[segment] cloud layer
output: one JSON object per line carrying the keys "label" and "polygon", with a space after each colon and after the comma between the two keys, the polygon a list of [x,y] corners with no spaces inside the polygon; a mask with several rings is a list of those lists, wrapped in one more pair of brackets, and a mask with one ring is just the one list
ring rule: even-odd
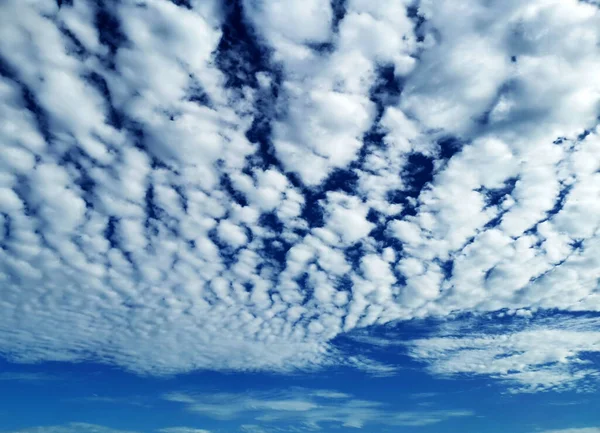
{"label": "cloud layer", "polygon": [[[364,1],[287,0],[280,2],[233,1],[228,7],[217,1],[6,1],[0,5],[0,128],[0,353],[17,362],[88,360],[117,364],[138,373],[168,374],[198,369],[287,371],[342,363],[329,342],[346,331],[408,319],[503,310],[522,316],[548,310],[599,312],[600,308],[600,141],[598,126],[600,91],[600,12],[593,2],[554,0],[489,2],[481,0]],[[412,355],[432,362],[436,372],[479,372],[541,388],[558,386],[593,373],[591,367],[553,371],[558,377],[540,380],[528,366],[577,359],[580,353],[598,351],[597,332],[534,328],[499,337],[482,335],[414,342]],[[514,351],[523,352],[502,362],[487,362]],[[565,342],[564,354],[552,349]]]}
{"label": "cloud layer", "polygon": [[430,363],[431,372],[443,375],[470,374],[489,375],[507,383],[513,392],[533,392],[550,389],[561,390],[577,387],[578,391],[588,391],[598,377],[599,373],[591,356],[596,356],[600,349],[600,328],[598,320],[581,318],[577,320],[554,317],[552,319],[521,323],[517,326],[505,326],[491,329],[481,322],[469,323],[441,331],[439,335],[431,338],[416,340],[409,342],[409,353],[416,359]]}

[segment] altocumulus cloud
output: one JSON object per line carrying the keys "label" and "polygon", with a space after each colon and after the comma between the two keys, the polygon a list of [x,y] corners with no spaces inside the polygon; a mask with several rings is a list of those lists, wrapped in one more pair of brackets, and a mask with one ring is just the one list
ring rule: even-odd
{"label": "altocumulus cloud", "polygon": [[[600,14],[597,4],[572,0],[451,1],[349,0],[334,7],[329,0],[258,2],[248,0],[171,2],[164,0],[90,2],[80,1],[4,0],[0,6],[0,246],[0,354],[18,362],[90,360],[114,364],[139,373],[170,374],[198,369],[290,371],[346,362],[330,341],[343,333],[397,321],[461,313],[484,314],[500,310],[523,317],[549,311],[597,313],[600,309],[600,142],[598,127],[600,84]],[[581,353],[598,351],[598,333],[582,326],[562,330],[542,322],[506,335],[439,336],[410,343],[409,354],[429,362],[434,373],[485,373],[533,390],[568,387],[596,373],[593,366],[578,368]],[[540,379],[538,372],[549,364],[563,365]],[[374,363],[354,357],[356,367],[368,369]]]}
{"label": "altocumulus cloud", "polygon": [[586,391],[599,375],[588,356],[600,353],[600,327],[597,319],[581,318],[577,320],[553,316],[550,320],[536,320],[518,324],[518,321],[511,327],[505,325],[496,329],[478,321],[449,329],[442,329],[436,337],[411,341],[409,345],[409,352],[413,357],[430,363],[430,369],[435,373],[443,375],[452,375],[468,373],[489,375],[504,381],[512,392],[533,392],[550,389],[558,390],[571,388],[576,382],[579,391]]}

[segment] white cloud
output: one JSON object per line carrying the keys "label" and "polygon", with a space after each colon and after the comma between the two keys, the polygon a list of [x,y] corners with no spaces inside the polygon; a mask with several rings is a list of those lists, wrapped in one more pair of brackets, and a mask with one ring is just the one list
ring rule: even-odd
{"label": "white cloud", "polygon": [[381,377],[392,376],[396,373],[397,369],[396,367],[392,365],[386,364],[376,361],[364,356],[352,356],[347,359],[347,364],[356,368],[362,371],[366,372],[375,377]]}
{"label": "white cloud", "polygon": [[312,42],[321,42],[329,39],[330,28],[332,17],[331,3],[323,0],[313,0],[302,2],[295,0],[285,0],[268,3],[260,3],[245,1],[244,5],[250,15],[256,17],[257,23],[270,39],[287,39],[295,43]]}
{"label": "white cloud", "polygon": [[[218,419],[236,419],[249,414],[262,424],[258,427],[268,432],[271,426],[292,426],[302,429],[320,429],[325,426],[361,428],[372,425],[403,426],[420,426],[440,423],[451,418],[473,416],[473,412],[464,410],[398,411],[380,402],[357,399],[350,395],[328,390],[293,389],[288,391],[273,393],[211,394],[190,394],[174,393],[165,395],[166,400],[184,404],[187,410]],[[258,431],[255,425],[242,427],[242,431]]]}
{"label": "white cloud", "polygon": [[444,375],[467,374],[489,375],[504,381],[514,392],[533,392],[545,390],[560,390],[576,388],[586,391],[585,379],[595,381],[599,374],[590,362],[586,360],[585,355],[600,352],[600,334],[597,330],[597,320],[593,319],[580,320],[564,319],[555,320],[529,323],[522,321],[523,326],[518,329],[481,332],[476,331],[477,327],[485,327],[484,323],[477,322],[452,329],[447,333],[443,331],[441,336],[417,340],[408,343],[409,354],[415,358],[429,363],[432,373]]}
{"label": "white cloud", "polygon": [[223,220],[219,225],[217,231],[219,236],[221,240],[236,248],[242,246],[247,243],[247,238],[245,232],[243,228],[234,224],[227,220]]}
{"label": "white cloud", "polygon": [[373,105],[366,97],[342,94],[332,91],[313,91],[307,95],[304,89],[290,84],[284,89],[288,92],[290,117],[286,124],[277,125],[276,130],[277,138],[275,142],[277,153],[287,170],[299,173],[306,185],[317,185],[324,180],[332,169],[346,166],[353,160],[362,145],[361,137],[373,120]]}
{"label": "white cloud", "polygon": [[329,201],[327,209],[329,213],[327,221],[327,226],[330,230],[338,235],[343,243],[347,245],[355,243],[367,237],[374,225],[367,220],[368,208],[356,198],[337,193],[333,193],[329,195]]}

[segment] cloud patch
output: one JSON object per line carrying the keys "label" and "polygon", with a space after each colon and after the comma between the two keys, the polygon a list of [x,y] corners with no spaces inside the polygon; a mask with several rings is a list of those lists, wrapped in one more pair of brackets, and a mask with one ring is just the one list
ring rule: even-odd
{"label": "cloud patch", "polygon": [[417,340],[408,343],[408,353],[415,359],[428,362],[431,371],[435,374],[449,376],[461,374],[476,375],[489,375],[506,383],[512,392],[529,392],[576,389],[582,391],[594,389],[599,373],[590,356],[595,356],[600,350],[600,336],[597,318],[575,320],[570,318],[542,320],[524,324],[522,320],[516,320],[522,324],[516,326],[493,329],[483,332],[478,329],[487,325],[479,322],[447,329],[443,336]]}
{"label": "cloud patch", "polygon": [[349,395],[327,390],[294,389],[277,393],[209,394],[170,393],[163,397],[169,401],[184,404],[187,410],[204,416],[221,420],[236,419],[243,417],[251,417],[260,423],[260,426],[247,426],[241,430],[255,431],[254,427],[269,430],[271,423],[299,426],[303,429],[320,429],[326,426],[360,428],[372,425],[397,426],[422,426],[436,424],[452,418],[474,416],[473,412],[466,410],[421,410],[412,412],[395,410],[388,405],[375,401],[362,400]]}

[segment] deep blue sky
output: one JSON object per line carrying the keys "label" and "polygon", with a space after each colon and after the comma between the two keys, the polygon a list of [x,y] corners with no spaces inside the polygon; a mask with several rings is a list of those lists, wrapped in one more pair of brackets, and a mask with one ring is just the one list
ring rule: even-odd
{"label": "deep blue sky", "polygon": [[[442,428],[446,431],[531,432],[555,429],[561,427],[582,427],[599,424],[600,419],[595,409],[600,402],[597,393],[582,393],[577,391],[530,393],[510,393],[496,381],[479,377],[435,378],[423,371],[423,367],[390,349],[381,355],[399,369],[392,374],[381,377],[347,368],[324,368],[318,371],[293,374],[255,373],[220,373],[204,371],[163,378],[134,375],[115,368],[89,363],[46,363],[31,365],[2,364],[2,376],[0,422],[6,432],[42,425],[58,426],[76,422],[106,426],[119,431],[153,432],[165,428],[180,425],[217,432],[237,431],[243,425],[259,425],[266,431],[292,431],[303,424],[293,419],[274,421],[256,421],[259,416],[272,412],[267,409],[238,413],[222,418],[215,414],[196,412],[186,403],[168,401],[169,395],[180,393],[202,400],[209,400],[216,394],[229,394],[225,401],[219,402],[222,407],[239,407],[236,399],[256,398],[267,400],[306,398],[317,390],[347,394],[346,398],[332,399],[339,402],[364,400],[381,403],[382,414],[375,419],[366,418],[365,429],[384,432],[405,431],[435,432]],[[419,422],[432,417],[439,420],[428,425],[408,426],[386,426],[384,419],[394,413],[409,413],[408,422]],[[347,431],[337,422],[324,422],[318,425],[325,431]],[[311,411],[305,411],[300,419],[305,423],[313,416]],[[466,410],[470,412],[456,417],[447,414]],[[327,400],[311,397],[322,403]]]}
{"label": "deep blue sky", "polygon": [[[99,364],[44,363],[37,365],[2,364],[2,375],[0,422],[4,430],[10,432],[41,425],[56,426],[77,422],[106,426],[119,431],[153,432],[165,428],[182,425],[217,432],[238,431],[242,425],[259,425],[266,431],[292,431],[302,425],[294,420],[256,421],[269,410],[248,411],[223,418],[206,413],[196,412],[184,403],[168,401],[168,396],[176,392],[207,400],[212,395],[224,393],[231,395],[220,405],[237,407],[236,399],[250,398],[277,399],[284,395],[297,395],[306,397],[317,390],[348,394],[347,398],[337,400],[381,402],[384,415],[366,422],[365,429],[384,432],[404,431],[429,432],[445,431],[532,432],[571,427],[584,427],[598,424],[600,419],[595,409],[600,402],[597,393],[581,393],[577,391],[511,394],[495,380],[471,377],[435,378],[423,371],[422,366],[403,357],[387,353],[386,358],[400,369],[392,375],[380,377],[346,368],[324,368],[317,372],[295,374],[195,372],[168,378],[142,377]],[[410,413],[409,422],[419,422],[429,417],[440,418],[439,423],[414,426],[387,426],[379,422],[392,413]],[[319,425],[324,431],[354,431],[340,426],[338,422],[324,422]],[[470,413],[454,417],[448,413],[467,409]],[[311,412],[307,410],[302,421],[310,420]]]}
{"label": "deep blue sky", "polygon": [[598,433],[597,396],[600,343],[600,9],[596,0],[465,1],[441,0],[5,0],[0,3],[0,433],[271,433],[308,431]]}

